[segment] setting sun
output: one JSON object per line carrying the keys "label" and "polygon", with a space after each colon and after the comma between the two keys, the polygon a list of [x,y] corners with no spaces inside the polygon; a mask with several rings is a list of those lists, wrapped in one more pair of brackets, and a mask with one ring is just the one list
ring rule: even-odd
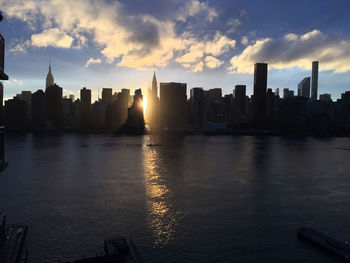
{"label": "setting sun", "polygon": [[147,97],[144,97],[142,103],[143,110],[144,114],[146,113],[147,103]]}

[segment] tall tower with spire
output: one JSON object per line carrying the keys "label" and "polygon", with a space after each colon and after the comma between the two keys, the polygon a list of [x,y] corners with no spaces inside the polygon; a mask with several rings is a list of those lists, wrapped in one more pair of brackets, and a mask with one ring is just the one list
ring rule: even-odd
{"label": "tall tower with spire", "polygon": [[156,75],[154,70],[154,72],[152,82],[152,86],[149,88],[148,97],[146,116],[146,122],[149,124],[151,131],[156,131],[159,127],[159,107],[158,88]]}
{"label": "tall tower with spire", "polygon": [[157,98],[157,91],[158,89],[156,76],[155,71],[154,69],[154,73],[152,83],[152,94],[153,98]]}
{"label": "tall tower with spire", "polygon": [[46,81],[46,90],[49,86],[54,85],[54,78],[51,71],[51,60],[49,63],[49,70],[47,74]]}

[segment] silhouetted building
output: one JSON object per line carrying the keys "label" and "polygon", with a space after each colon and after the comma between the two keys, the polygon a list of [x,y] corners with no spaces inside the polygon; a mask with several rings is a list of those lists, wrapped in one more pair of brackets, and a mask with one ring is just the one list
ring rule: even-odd
{"label": "silhouetted building", "polygon": [[4,113],[3,98],[3,92],[4,88],[2,82],[0,82],[0,126],[3,126],[4,124]]}
{"label": "silhouetted building", "polygon": [[54,85],[54,78],[51,71],[51,63],[49,63],[49,70],[47,74],[46,81],[46,89],[50,86]]}
{"label": "silhouetted building", "polygon": [[64,117],[69,116],[73,116],[74,111],[73,108],[73,101],[70,96],[68,99],[67,97],[63,97],[63,102],[62,100],[63,106],[63,113]]}
{"label": "silhouetted building", "polygon": [[203,88],[199,87],[195,87],[190,90],[190,99],[189,103],[190,111],[189,122],[195,126],[195,128],[200,129],[204,127],[205,123],[205,113],[204,96],[204,92]]}
{"label": "silhouetted building", "polygon": [[350,104],[350,91],[346,91],[346,92],[341,94],[341,101],[345,102],[349,102]]}
{"label": "silhouetted building", "polygon": [[63,124],[64,128],[72,128],[74,125],[74,115],[73,100],[70,98],[68,98],[65,96],[62,101],[63,113]]}
{"label": "silhouetted building", "polygon": [[106,106],[112,104],[112,89],[110,88],[103,88],[102,91],[102,104],[103,102]]}
{"label": "silhouetted building", "polygon": [[279,92],[280,94],[280,90],[281,89],[277,88],[275,90],[275,96],[279,97],[280,96]]}
{"label": "silhouetted building", "polygon": [[276,110],[276,99],[278,102],[279,98],[272,92],[272,89],[268,89],[267,91],[266,98],[266,127],[270,129],[273,129],[274,127],[274,123],[276,118],[275,114]]}
{"label": "silhouetted building", "polygon": [[263,128],[264,126],[265,119],[266,115],[266,96],[267,84],[268,64],[266,63],[257,63],[255,64],[254,73],[254,94],[252,100],[252,106],[253,110],[252,114],[253,122],[253,126],[259,128]]}
{"label": "silhouetted building", "polygon": [[96,129],[101,130],[105,128],[106,107],[105,104],[100,101],[95,101],[92,105],[92,126]]}
{"label": "silhouetted building", "polygon": [[20,99],[24,100],[25,102],[26,100],[27,105],[27,109],[28,119],[30,119],[32,103],[31,98],[32,100],[32,95],[31,91],[22,91],[20,95],[19,94]]}
{"label": "silhouetted building", "polygon": [[5,118],[6,128],[10,130],[23,130],[27,128],[28,128],[28,122],[27,103],[23,100],[17,97],[12,98],[14,99],[10,99],[5,102]]}
{"label": "silhouetted building", "polygon": [[32,100],[31,98],[32,104],[31,110],[32,114],[31,116],[32,120],[32,129],[36,131],[44,130],[46,126],[45,124],[46,122],[46,115],[47,117],[46,110],[46,103],[45,94],[43,90],[38,90],[32,94]]}
{"label": "silhouetted building", "polygon": [[313,100],[317,100],[318,96],[318,77],[319,63],[318,61],[314,61],[313,63],[312,61],[312,86],[311,97]]}
{"label": "silhouetted building", "polygon": [[81,103],[80,99],[78,99],[74,101],[73,106],[74,111],[73,122],[73,127],[76,128],[80,128],[81,122]]}
{"label": "silhouetted building", "polygon": [[126,127],[126,131],[133,133],[140,133],[144,132],[144,128],[145,128],[144,124],[143,107],[143,98],[141,89],[137,89],[136,91],[135,89],[134,101],[132,105],[128,110],[128,116],[125,127]]}
{"label": "silhouetted building", "polygon": [[8,80],[8,76],[5,74],[4,69],[5,50],[5,41],[4,37],[0,34],[0,80]]}
{"label": "silhouetted building", "polygon": [[235,116],[235,122],[240,122],[246,113],[246,86],[244,85],[237,85],[235,86],[234,95],[234,100],[235,110],[234,108]]}
{"label": "silhouetted building", "polygon": [[305,77],[298,85],[298,96],[301,96],[306,98],[310,98],[310,84],[311,78],[309,77]]}
{"label": "silhouetted building", "polygon": [[204,93],[205,108],[206,114],[206,121],[209,122],[223,122],[224,120],[224,115],[223,111],[224,111],[223,107],[222,94],[222,90],[219,88],[215,88],[213,89],[205,90]]}
{"label": "silhouetted building", "polygon": [[187,99],[186,92],[187,84],[183,83],[177,83],[171,82],[169,83],[160,83],[160,123],[161,129],[166,130],[180,130],[184,129],[187,117],[186,116],[186,103]]}
{"label": "silhouetted building", "polygon": [[331,95],[332,94],[320,94],[319,99],[321,100],[319,101],[332,102]]}
{"label": "silhouetted building", "polygon": [[81,111],[80,114],[81,119],[81,123],[80,127],[83,128],[89,128],[90,123],[91,119],[91,90],[84,87],[84,88],[80,90]]}
{"label": "silhouetted building", "polygon": [[284,88],[283,91],[283,99],[289,99],[294,97],[294,91],[292,90],[287,89],[289,88]]}
{"label": "silhouetted building", "polygon": [[149,89],[147,98],[146,119],[146,120],[149,125],[151,130],[157,130],[159,127],[159,107],[158,88],[156,76],[154,71],[151,90]]}
{"label": "silhouetted building", "polygon": [[47,119],[47,120],[51,121],[56,128],[58,128],[61,126],[63,117],[62,100],[62,88],[60,87],[56,84],[47,87],[46,92],[45,90],[46,98]]}

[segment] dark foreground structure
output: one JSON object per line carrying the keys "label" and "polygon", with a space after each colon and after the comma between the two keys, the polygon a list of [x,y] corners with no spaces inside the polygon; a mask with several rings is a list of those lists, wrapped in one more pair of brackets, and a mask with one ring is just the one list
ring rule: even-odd
{"label": "dark foreground structure", "polygon": [[145,263],[138,251],[132,239],[131,238],[127,240],[125,237],[118,237],[120,238],[106,239],[104,245],[105,254],[103,255],[93,257],[79,260],[71,262],[65,262],[68,263]]}
{"label": "dark foreground structure", "polygon": [[302,227],[297,230],[298,237],[302,238],[330,252],[341,258],[349,261],[350,259],[350,243],[346,241],[344,242],[339,241],[333,238],[328,235],[321,232],[313,228],[309,227]]}
{"label": "dark foreground structure", "polygon": [[0,263],[14,263],[18,262],[21,258],[21,251],[26,234],[27,228],[27,224],[15,224],[11,225],[6,222],[6,213],[0,213]]}

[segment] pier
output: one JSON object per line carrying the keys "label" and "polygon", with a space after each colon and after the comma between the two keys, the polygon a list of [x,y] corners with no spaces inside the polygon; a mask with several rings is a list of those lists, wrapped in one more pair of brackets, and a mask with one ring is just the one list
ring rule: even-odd
{"label": "pier", "polygon": [[20,258],[21,248],[22,248],[27,229],[27,224],[6,224],[6,213],[0,213],[0,262],[9,263],[17,263]]}
{"label": "pier", "polygon": [[300,227],[297,232],[298,236],[299,237],[311,242],[312,243],[319,246],[319,247],[324,249],[345,260],[349,261],[350,259],[350,243],[346,241],[342,242],[331,237],[330,236],[310,227]]}

